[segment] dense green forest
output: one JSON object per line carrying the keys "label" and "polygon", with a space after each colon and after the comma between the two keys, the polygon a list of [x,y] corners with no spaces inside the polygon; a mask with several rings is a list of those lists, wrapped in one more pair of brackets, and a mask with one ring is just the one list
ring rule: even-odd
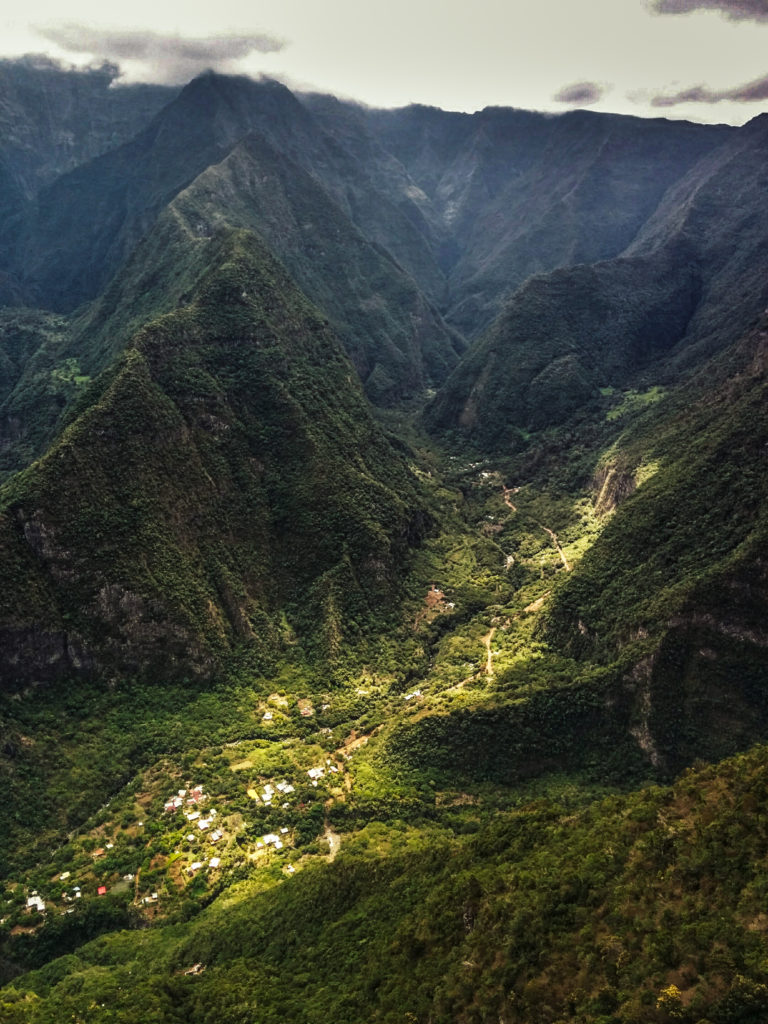
{"label": "dense green forest", "polygon": [[[768,1018],[768,615],[767,208],[757,172],[768,152],[765,118],[737,129],[583,113],[555,118],[500,109],[460,116],[420,107],[378,112],[323,96],[296,96],[280,84],[205,74],[183,89],[112,89],[107,76],[3,63],[7,193],[0,264],[0,772],[0,1021],[240,1024],[388,1021],[530,1024],[758,1024]],[[57,163],[58,122],[36,124],[37,151],[16,144],[40,97],[70,87],[79,74],[82,124],[118,123]]]}

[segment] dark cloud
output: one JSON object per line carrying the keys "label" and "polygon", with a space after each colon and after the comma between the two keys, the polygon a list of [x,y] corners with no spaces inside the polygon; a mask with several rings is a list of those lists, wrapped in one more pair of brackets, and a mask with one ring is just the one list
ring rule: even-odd
{"label": "dark cloud", "polygon": [[768,0],[650,0],[649,6],[653,12],[660,14],[679,14],[702,10],[715,10],[724,14],[726,18],[736,21],[768,21]]}
{"label": "dark cloud", "polygon": [[94,59],[138,62],[143,65],[155,81],[184,82],[204,69],[224,67],[253,53],[267,53],[276,52],[284,48],[285,42],[266,34],[224,34],[201,38],[191,38],[173,34],[161,34],[148,31],[98,29],[73,23],[63,25],[38,27],[35,31],[69,53],[88,54]]}
{"label": "dark cloud", "polygon": [[553,101],[571,105],[586,106],[599,101],[606,92],[606,87],[596,82],[582,81],[562,87],[553,97]]}
{"label": "dark cloud", "polygon": [[675,106],[688,103],[695,103],[714,104],[725,101],[746,102],[762,101],[768,99],[768,75],[743,85],[724,90],[714,90],[704,85],[695,86],[670,95],[659,94],[652,97],[650,102],[653,107],[662,108]]}

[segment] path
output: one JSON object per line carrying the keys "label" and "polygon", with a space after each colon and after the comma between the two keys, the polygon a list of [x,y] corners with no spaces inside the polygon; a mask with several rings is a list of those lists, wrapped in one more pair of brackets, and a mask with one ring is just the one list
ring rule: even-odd
{"label": "path", "polygon": [[[549,535],[555,546],[566,571],[571,571],[571,566],[560,544],[556,533],[546,526],[538,521],[535,521],[540,528]],[[517,492],[520,488],[509,488],[503,485],[503,499],[508,508],[517,513],[517,508],[510,500],[509,495]]]}
{"label": "path", "polygon": [[515,493],[520,489],[518,488],[509,488],[505,486],[503,488],[503,496],[505,504],[514,512],[517,512],[517,507],[510,501],[509,496],[510,494]]}
{"label": "path", "polygon": [[549,535],[553,542],[558,552],[566,571],[571,571],[571,566],[566,557],[557,537],[556,533],[541,523],[536,524]]}

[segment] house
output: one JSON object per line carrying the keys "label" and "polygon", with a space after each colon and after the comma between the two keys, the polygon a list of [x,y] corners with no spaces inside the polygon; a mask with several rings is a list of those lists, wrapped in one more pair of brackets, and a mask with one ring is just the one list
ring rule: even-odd
{"label": "house", "polygon": [[27,899],[26,904],[27,908],[31,910],[33,909],[37,911],[41,914],[45,912],[45,904],[41,897],[34,891],[31,896]]}
{"label": "house", "polygon": [[223,833],[218,830],[213,831],[209,837],[210,843],[215,843],[219,841],[223,838]]}
{"label": "house", "polygon": [[295,867],[291,864],[289,864],[285,869],[287,873],[291,875],[295,873]]}
{"label": "house", "polygon": [[187,841],[192,842],[195,840],[195,835],[191,833],[187,835]]}
{"label": "house", "polygon": [[266,711],[263,716],[263,721],[272,721],[274,716],[272,712],[270,711]]}
{"label": "house", "polygon": [[189,821],[194,821],[201,817],[201,811],[194,811],[192,812],[186,812],[186,816]]}
{"label": "house", "polygon": [[204,866],[204,862],[196,861],[189,865],[187,870],[189,875],[193,875]]}
{"label": "house", "polygon": [[212,857],[209,862],[210,869],[215,869],[219,867],[220,863],[220,857]]}
{"label": "house", "polygon": [[67,879],[71,876],[71,872],[67,871],[65,871],[59,876],[59,880],[61,881],[65,881]]}
{"label": "house", "polygon": [[106,895],[107,891],[107,890],[106,886],[102,885],[98,887],[97,892],[98,896],[102,896]]}
{"label": "house", "polygon": [[325,771],[324,767],[315,767],[307,771],[307,775],[313,780],[316,780],[320,778],[324,775]]}
{"label": "house", "polygon": [[289,831],[287,827],[282,827],[280,831],[282,835],[286,835],[288,832]]}
{"label": "house", "polygon": [[265,835],[262,837],[264,844],[268,846],[272,844],[279,842],[279,837],[275,834],[271,833]]}
{"label": "house", "polygon": [[105,851],[102,847],[93,851],[92,854],[93,859],[96,859],[104,855]]}
{"label": "house", "polygon": [[210,827],[211,821],[206,819],[201,819],[197,824],[199,829],[202,831],[206,831]]}

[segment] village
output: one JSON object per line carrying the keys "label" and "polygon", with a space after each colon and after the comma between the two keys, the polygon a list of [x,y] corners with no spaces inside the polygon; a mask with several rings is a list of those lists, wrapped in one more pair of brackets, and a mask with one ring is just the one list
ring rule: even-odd
{"label": "village", "polygon": [[[257,783],[239,783],[238,788],[253,811],[253,821],[242,815],[243,801],[230,793],[214,795],[198,780],[186,784],[158,795],[165,779],[161,773],[150,791],[141,795],[134,808],[143,815],[126,829],[104,826],[81,840],[81,855],[69,868],[24,889],[23,918],[15,925],[14,932],[33,931],[52,915],[71,915],[94,899],[112,897],[152,918],[174,906],[193,882],[216,888],[224,872],[260,867],[275,869],[290,878],[307,855],[296,848],[294,822],[313,804],[332,802],[335,787],[340,787],[344,772],[343,763],[352,753],[340,752],[308,767],[298,767],[291,777],[260,777]],[[6,906],[20,904],[20,887],[15,887],[13,899],[6,899]],[[303,718],[314,714],[308,701],[298,708]],[[125,870],[129,848],[135,861]],[[243,771],[243,764],[234,762],[232,772]],[[257,830],[261,821],[268,826],[262,831]]]}

